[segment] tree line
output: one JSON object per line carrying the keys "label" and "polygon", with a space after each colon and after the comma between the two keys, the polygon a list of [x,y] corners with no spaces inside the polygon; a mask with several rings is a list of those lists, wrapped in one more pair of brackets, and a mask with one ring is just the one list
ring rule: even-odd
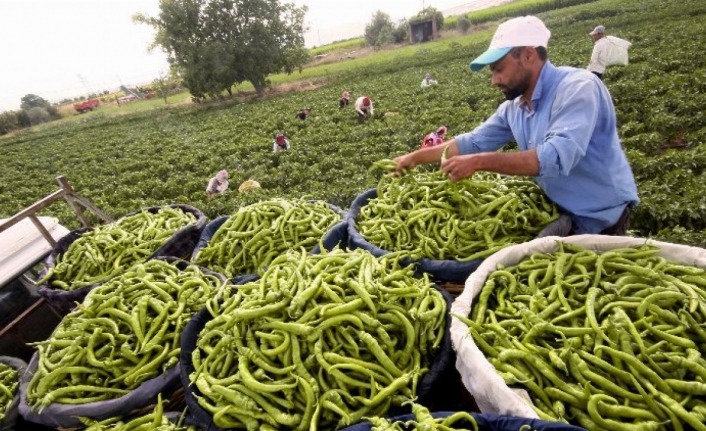
{"label": "tree line", "polygon": [[[243,82],[250,82],[258,94],[262,95],[269,84],[268,76],[277,73],[291,73],[304,67],[312,58],[304,45],[306,5],[300,7],[277,0],[159,0],[160,12],[156,17],[137,13],[132,17],[135,23],[149,25],[156,30],[155,37],[149,49],[161,49],[166,53],[170,68],[169,76],[159,76],[152,85],[166,102],[168,94],[178,87],[186,87],[196,102],[207,97],[218,98],[225,92],[232,96],[232,87]],[[368,45],[376,47],[408,41],[410,23],[431,19],[437,20],[437,29],[443,29],[444,14],[429,6],[412,17],[393,24],[389,15],[381,11],[375,12],[366,27],[364,36]],[[34,94],[29,94],[22,98],[21,110],[0,113],[0,136],[15,130],[62,118],[60,112],[46,100]],[[86,100],[84,96],[72,101]]]}
{"label": "tree line", "polygon": [[0,113],[0,135],[6,134],[12,131],[55,120],[61,118],[61,115],[55,106],[53,106],[46,100],[39,96],[33,94],[29,94],[22,97],[19,111],[7,111]]}

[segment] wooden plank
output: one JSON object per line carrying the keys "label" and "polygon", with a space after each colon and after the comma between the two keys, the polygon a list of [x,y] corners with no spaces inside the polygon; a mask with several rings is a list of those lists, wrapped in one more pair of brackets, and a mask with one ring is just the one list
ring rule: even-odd
{"label": "wooden plank", "polygon": [[9,219],[0,225],[0,232],[3,232],[23,219],[33,215],[40,210],[47,207],[56,201],[64,197],[64,190],[58,190],[35,203],[9,218]]}
{"label": "wooden plank", "polygon": [[64,197],[69,206],[72,210],[76,216],[81,222],[83,226],[88,228],[93,227],[89,221],[84,214],[82,209],[77,205],[74,199],[74,195],[76,194],[64,176],[60,176],[56,178],[58,183],[64,191]]}
{"label": "wooden plank", "polygon": [[461,294],[463,291],[465,286],[460,284],[456,284],[447,282],[441,284],[441,287],[450,293],[454,298]]}
{"label": "wooden plank", "polygon": [[25,318],[41,306],[45,302],[44,298],[39,298],[38,300],[26,309],[6,326],[0,330],[0,338],[2,338],[5,334],[9,332]]}
{"label": "wooden plank", "polygon": [[43,223],[39,220],[35,213],[27,217],[29,218],[42,235],[49,243],[53,248],[56,244],[56,242],[48,230],[44,227]]}
{"label": "wooden plank", "polygon": [[101,210],[91,202],[87,199],[80,196],[76,194],[72,197],[79,203],[96,214],[100,218],[107,223],[111,223],[115,221],[115,219]]}

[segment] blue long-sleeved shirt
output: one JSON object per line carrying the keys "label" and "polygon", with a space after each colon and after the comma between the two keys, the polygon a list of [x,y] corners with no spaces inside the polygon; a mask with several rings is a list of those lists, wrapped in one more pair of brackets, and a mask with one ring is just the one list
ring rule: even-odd
{"label": "blue long-sleeved shirt", "polygon": [[633,175],[617,134],[615,110],[607,89],[595,75],[585,70],[568,67],[555,67],[548,60],[544,65],[532,96],[532,110],[518,98],[504,102],[488,120],[471,132],[455,137],[460,154],[495,151],[513,139],[521,150],[536,149],[539,162],[539,175],[533,178],[550,199],[572,216],[575,233],[597,233],[615,224],[627,205],[636,206],[639,200]]}

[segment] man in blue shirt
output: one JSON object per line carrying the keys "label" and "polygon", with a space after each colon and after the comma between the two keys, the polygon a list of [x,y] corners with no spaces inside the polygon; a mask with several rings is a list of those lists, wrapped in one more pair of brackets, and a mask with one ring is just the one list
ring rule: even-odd
{"label": "man in blue shirt", "polygon": [[[564,216],[563,221],[575,234],[594,233],[623,235],[629,224],[627,208],[635,206],[639,201],[633,175],[617,134],[615,109],[608,91],[599,78],[586,70],[567,67],[555,67],[547,58],[547,44],[551,33],[540,19],[531,16],[512,19],[500,25],[491,42],[489,49],[470,63],[471,71],[478,71],[488,64],[492,74],[491,83],[502,91],[507,99],[488,120],[471,132],[457,136],[442,145],[420,150],[396,158],[398,172],[421,164],[438,162],[445,147],[449,147],[447,161],[440,166],[452,182],[471,176],[478,170],[513,175],[532,176],[547,195],[570,219]],[[513,139],[521,150],[514,152],[495,152]],[[552,234],[568,235],[570,231],[555,226]]]}

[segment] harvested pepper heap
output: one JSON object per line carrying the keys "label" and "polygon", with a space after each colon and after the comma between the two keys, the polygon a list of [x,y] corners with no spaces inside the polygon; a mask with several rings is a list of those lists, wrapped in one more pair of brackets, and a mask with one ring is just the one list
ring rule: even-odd
{"label": "harvested pepper heap", "polygon": [[150,413],[128,420],[117,417],[100,421],[96,421],[88,419],[83,419],[83,421],[88,427],[83,431],[197,431],[197,428],[193,426],[181,425],[178,420],[177,423],[172,422],[164,413],[163,401],[160,393],[154,410]]}
{"label": "harvested pepper heap", "polygon": [[329,229],[341,220],[342,216],[333,210],[326,202],[320,201],[309,202],[302,199],[273,199],[240,208],[218,229],[206,246],[200,249],[195,259],[195,263],[212,269],[229,277],[246,274],[254,274],[270,264],[277,256],[290,250],[309,249],[313,248]]}
{"label": "harvested pepper heap", "polygon": [[69,291],[107,280],[121,273],[131,266],[144,261],[169,240],[179,230],[197,221],[195,215],[177,208],[165,207],[154,213],[143,211],[123,218],[113,223],[96,227],[84,233],[70,245],[65,252],[59,255],[55,264],[42,279],[37,281],[37,286],[47,282],[53,287]]}
{"label": "harvested pepper heap", "polygon": [[599,254],[574,245],[559,243],[559,251],[552,253],[537,253],[511,267],[499,268],[489,276],[471,313],[471,319],[460,317],[468,326],[474,340],[508,385],[515,385],[528,389],[535,410],[542,419],[566,421],[591,429],[639,430],[682,429],[706,430],[706,361],[702,356],[706,349],[706,270],[671,262],[659,256],[660,249],[653,245],[616,249]]}
{"label": "harvested pepper heap", "polygon": [[35,343],[39,352],[38,367],[29,384],[26,398],[32,408],[43,408],[53,403],[82,404],[116,398],[126,394],[147,380],[158,376],[178,362],[180,334],[191,316],[222,291],[225,283],[214,275],[203,273],[196,265],[190,265],[181,270],[174,264],[159,260],[153,260],[133,267],[122,275],[91,291],[79,308],[65,316],[48,340]]}
{"label": "harvested pepper heap", "polygon": [[[358,231],[370,243],[384,250],[393,251],[405,251],[415,259],[426,258],[438,260],[453,259],[460,261],[468,261],[483,258],[505,247],[530,240],[547,225],[559,217],[558,208],[550,202],[540,188],[530,180],[477,173],[473,177],[450,183],[442,172],[424,172],[416,170],[399,176],[384,175],[377,186],[377,197],[368,201],[355,221]],[[395,166],[393,161],[381,161],[375,166],[387,170]]]}
{"label": "harvested pepper heap", "polygon": [[[471,431],[469,430],[478,431],[479,427],[474,417],[470,414],[466,412],[457,412],[443,418],[434,418],[427,408],[417,403],[411,402],[412,413],[415,418],[407,421],[392,421],[382,417],[370,417],[364,418],[372,424],[371,431]],[[404,404],[410,404],[409,402]]]}
{"label": "harvested pepper heap", "polygon": [[0,422],[4,419],[9,406],[13,401],[18,392],[19,382],[19,374],[15,369],[4,363],[0,363]]}
{"label": "harvested pepper heap", "polygon": [[413,267],[400,267],[396,258],[390,255],[377,259],[364,250],[346,251],[335,249],[329,253],[320,255],[290,252],[275,259],[260,280],[242,285],[235,295],[210,311],[214,318],[207,323],[200,334],[192,356],[195,370],[189,377],[198,390],[198,404],[213,416],[213,421],[219,428],[274,429],[333,429],[358,422],[365,416],[382,415],[391,407],[414,397],[418,380],[427,372],[432,355],[440,345],[444,333],[447,305],[443,296],[426,278],[414,278]]}

